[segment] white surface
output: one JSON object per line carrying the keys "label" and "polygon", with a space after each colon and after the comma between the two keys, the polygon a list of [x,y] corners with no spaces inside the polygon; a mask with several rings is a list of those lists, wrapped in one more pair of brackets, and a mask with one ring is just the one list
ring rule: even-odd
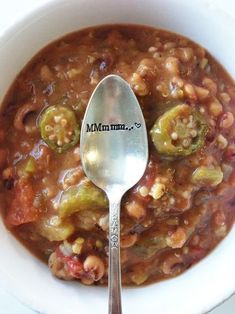
{"label": "white surface", "polygon": [[[0,4],[0,33],[6,24],[10,23],[18,16],[23,12],[30,9],[30,7],[40,4],[46,0],[7,0],[7,2]],[[5,288],[1,286],[0,291],[0,314],[29,314],[34,313],[23,306],[5,291]],[[223,10],[223,14],[230,19],[229,13],[235,10],[233,0],[210,1],[208,0],[208,7],[210,7],[212,2],[216,2],[221,10]],[[214,310],[213,314],[234,314],[235,302],[235,296],[218,309]],[[220,277],[218,282],[215,277],[213,281],[211,287],[222,284],[222,277],[220,282]],[[35,287],[40,280],[42,276],[38,275],[35,279]],[[18,253],[22,253],[18,247],[16,242],[14,242],[15,249]],[[136,290],[136,298],[134,295],[130,295],[133,300],[138,299],[139,294]],[[94,290],[91,291],[86,294],[94,293],[91,295],[96,304],[97,300],[95,300]],[[20,281],[22,282],[18,282],[18,286],[24,288],[24,280]],[[68,298],[69,298],[72,287],[68,287],[66,290],[68,291]],[[219,259],[221,258],[220,249],[215,256]],[[65,309],[63,309],[63,314],[64,314],[71,313],[69,308],[67,313]],[[205,297],[206,299],[211,294],[209,290],[208,293]],[[198,269],[204,267],[202,262]],[[55,284],[54,280],[50,280],[53,286]],[[220,50],[217,54],[220,59]],[[210,273],[211,269],[207,269],[207,272]],[[23,257],[20,263],[24,263]],[[26,274],[22,274],[22,278],[24,278]],[[0,240],[5,241],[3,240],[9,236],[7,236]],[[12,265],[17,266],[13,261]],[[181,276],[181,280],[183,280],[184,276]],[[53,296],[54,301],[57,296]],[[12,280],[15,278],[8,278]],[[228,36],[225,33],[224,36]],[[229,238],[227,242],[229,244]],[[25,266],[27,263],[25,260]],[[202,34],[202,38],[204,37]],[[219,274],[216,276],[220,276]],[[231,280],[235,280],[234,278]],[[196,274],[196,268],[195,271]]]}

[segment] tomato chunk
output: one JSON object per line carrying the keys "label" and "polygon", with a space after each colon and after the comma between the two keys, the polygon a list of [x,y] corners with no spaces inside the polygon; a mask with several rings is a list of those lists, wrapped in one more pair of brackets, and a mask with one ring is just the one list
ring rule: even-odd
{"label": "tomato chunk", "polygon": [[39,215],[39,209],[33,206],[33,202],[35,197],[35,193],[33,189],[32,185],[27,179],[23,178],[18,180],[15,186],[15,194],[13,199],[7,212],[6,221],[8,225],[12,225],[15,226],[35,221],[38,217]]}

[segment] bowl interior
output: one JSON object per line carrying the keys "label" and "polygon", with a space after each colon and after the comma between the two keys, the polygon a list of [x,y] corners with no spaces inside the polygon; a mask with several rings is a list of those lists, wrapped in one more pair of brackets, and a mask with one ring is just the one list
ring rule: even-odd
{"label": "bowl interior", "polygon": [[[66,1],[49,1],[26,15],[7,28],[0,38],[0,66],[2,75],[0,77],[0,102],[16,75],[38,50],[53,40],[67,33],[92,25],[115,23],[125,23],[144,24],[171,30],[189,37],[209,50],[225,67],[235,78],[235,64],[233,60],[235,47],[235,20],[233,16],[227,15],[210,2],[202,0],[192,2],[185,0],[150,0],[146,1],[138,0],[121,0],[117,1],[103,0],[96,1],[90,0],[74,0]],[[234,265],[235,257],[234,243],[235,239],[234,227],[227,238],[204,260],[182,275],[174,279],[138,289],[123,289],[123,312],[141,314],[145,312],[151,314],[157,312],[167,314],[185,314],[202,313],[220,302],[235,290],[235,269]],[[71,314],[78,311],[84,314],[93,314],[95,309],[97,314],[107,313],[107,288],[85,287],[75,283],[63,282],[53,278],[45,265],[32,256],[5,228],[0,220],[0,233],[2,252],[0,262],[0,278],[12,293],[36,310],[44,313]],[[214,283],[219,277],[219,285]]]}

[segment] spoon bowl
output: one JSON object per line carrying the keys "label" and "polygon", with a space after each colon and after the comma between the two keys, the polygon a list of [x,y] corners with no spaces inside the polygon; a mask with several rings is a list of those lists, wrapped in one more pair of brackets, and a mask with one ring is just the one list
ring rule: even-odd
{"label": "spoon bowl", "polygon": [[82,162],[85,173],[96,185],[108,193],[111,187],[117,186],[125,191],[131,188],[142,176],[145,169],[148,156],[147,141],[147,134],[144,120],[141,109],[135,95],[127,82],[117,75],[109,75],[102,80],[93,92],[84,117],[81,134],[81,140]]}
{"label": "spoon bowl", "polygon": [[136,97],[128,83],[120,77],[116,75],[109,75],[100,82],[94,91],[88,104],[82,125],[81,132],[81,140],[80,144],[82,165],[86,175],[93,183],[105,191],[109,199],[109,261],[109,314],[121,314],[121,289],[119,248],[120,226],[120,202],[124,193],[140,180],[146,168],[148,157],[148,147],[147,134],[144,117]]}

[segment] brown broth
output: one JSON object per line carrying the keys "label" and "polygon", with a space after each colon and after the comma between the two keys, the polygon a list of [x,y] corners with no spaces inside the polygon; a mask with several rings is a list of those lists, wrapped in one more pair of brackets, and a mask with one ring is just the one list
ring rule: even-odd
{"label": "brown broth", "polygon": [[[8,229],[31,251],[47,263],[50,255],[49,265],[53,274],[65,280],[78,279],[87,284],[106,284],[108,262],[107,203],[97,205],[97,200],[90,205],[78,203],[76,210],[61,215],[61,203],[68,190],[86,185],[87,179],[82,170],[79,155],[79,143],[60,154],[49,144],[43,141],[39,126],[49,106],[64,107],[73,112],[80,126],[90,96],[98,82],[107,75],[112,73],[120,75],[129,82],[139,100],[149,132],[156,120],[169,110],[180,104],[185,104],[205,119],[207,127],[203,145],[190,155],[166,157],[157,150],[149,135],[150,158],[146,173],[137,185],[126,194],[122,202],[121,221],[121,259],[123,284],[138,285],[157,281],[178,275],[208,254],[228,233],[234,221],[234,202],[235,180],[234,163],[235,147],[234,143],[235,85],[228,73],[206,50],[190,40],[177,34],[144,26],[132,25],[107,25],[86,29],[67,35],[42,49],[23,69],[17,76],[3,102],[0,118],[0,166],[1,174],[0,189],[3,218]],[[202,168],[217,171],[217,177],[205,182],[193,182],[193,173]],[[84,265],[88,257],[92,257],[100,271],[85,270]],[[199,132],[198,126],[189,126],[190,118],[184,123],[190,131]],[[95,187],[88,184],[87,195],[91,198]],[[193,135],[187,135],[186,141],[195,141]],[[191,148],[185,143],[184,151]],[[51,123],[57,123],[53,115]]]}

